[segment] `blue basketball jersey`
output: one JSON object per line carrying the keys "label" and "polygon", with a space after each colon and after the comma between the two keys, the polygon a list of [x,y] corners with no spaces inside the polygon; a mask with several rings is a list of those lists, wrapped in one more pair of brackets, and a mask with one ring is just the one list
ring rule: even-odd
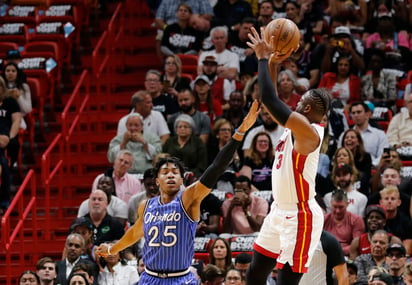
{"label": "blue basketball jersey", "polygon": [[143,217],[144,235],[145,241],[143,251],[143,261],[148,269],[157,272],[173,272],[186,270],[191,265],[194,254],[194,239],[196,231],[197,222],[191,219],[185,211],[181,200],[182,192],[179,193],[172,202],[166,204],[162,204],[159,197],[155,197],[149,200],[145,208]]}

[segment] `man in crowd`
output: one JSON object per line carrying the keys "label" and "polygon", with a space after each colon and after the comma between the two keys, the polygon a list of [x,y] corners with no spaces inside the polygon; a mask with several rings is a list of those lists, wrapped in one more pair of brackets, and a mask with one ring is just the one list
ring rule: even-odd
{"label": "man in crowd", "polygon": [[37,262],[36,267],[36,272],[39,277],[40,281],[40,285],[53,285],[57,276],[57,267],[55,262],[49,257],[43,257]]}
{"label": "man in crowd", "polygon": [[145,83],[144,81],[145,88],[150,94],[152,98],[153,110],[160,112],[164,116],[165,120],[170,115],[178,111],[178,106],[175,100],[171,97],[163,93],[163,86],[161,80],[161,73],[157,70],[151,69],[146,72]]}
{"label": "man in crowd", "polygon": [[253,50],[247,45],[248,37],[248,33],[250,32],[250,28],[256,24],[256,19],[252,17],[245,17],[240,23],[239,29],[233,33],[231,35],[229,38],[228,49],[238,55],[240,63],[240,73],[246,73],[253,74],[257,72],[257,60]]}
{"label": "man in crowd", "polygon": [[403,281],[403,277],[406,261],[407,260],[406,255],[406,250],[402,243],[393,243],[388,246],[387,250],[386,263],[389,267],[389,274],[391,275],[394,282],[394,285],[404,285]]}
{"label": "man in crowd", "polygon": [[350,113],[355,124],[352,128],[356,130],[361,134],[365,148],[365,151],[371,155],[373,165],[377,166],[382,155],[384,148],[389,147],[389,143],[384,131],[377,128],[370,126],[369,121],[371,116],[371,112],[367,104],[363,102],[354,102],[350,107]]}
{"label": "man in crowd", "polygon": [[223,218],[224,218],[223,231],[227,233],[240,234],[249,234],[259,231],[264,219],[268,212],[268,204],[266,200],[262,198],[252,194],[251,182],[249,178],[243,175],[241,175],[235,179],[234,188],[235,195],[227,200],[225,200],[222,206]]}
{"label": "man in crowd", "polygon": [[115,195],[120,199],[126,203],[128,203],[131,197],[132,196],[140,192],[142,187],[141,183],[137,176],[128,173],[134,162],[133,153],[126,149],[125,149],[118,152],[115,159],[113,164],[113,168],[108,169],[105,173],[97,176],[94,181],[92,187],[92,191],[98,189],[97,186],[100,178],[104,176],[112,177],[115,184]]}
{"label": "man in crowd", "polygon": [[324,224],[324,229],[332,234],[337,238],[341,245],[343,251],[346,256],[349,255],[350,244],[355,237],[359,237],[365,230],[365,226],[362,217],[347,211],[348,203],[348,199],[346,194],[342,189],[337,189],[333,191],[331,198],[331,213],[326,214]]}
{"label": "man in crowd", "polygon": [[128,115],[126,122],[127,131],[123,135],[115,136],[110,142],[107,155],[109,162],[113,163],[118,152],[125,149],[129,150],[134,155],[134,162],[132,166],[129,170],[129,173],[136,174],[142,174],[144,171],[152,166],[152,161],[155,156],[156,155],[161,152],[161,142],[158,136],[150,132],[143,132],[143,119],[141,115],[137,113],[133,113]]}
{"label": "man in crowd", "polygon": [[[150,94],[147,90],[140,90],[135,93],[131,98],[132,113],[139,113],[143,118],[143,130],[146,132],[150,132],[155,134],[159,136],[162,142],[162,144],[169,138],[170,134],[166,121],[162,114],[160,112],[153,110],[153,100]],[[128,115],[126,115],[119,120],[117,131],[117,135],[122,135],[127,131],[126,122]]]}
{"label": "man in crowd", "polygon": [[358,269],[358,282],[368,282],[368,274],[370,269],[374,266],[380,266],[386,268],[384,269],[389,269],[385,261],[386,259],[386,252],[389,242],[389,238],[387,232],[383,230],[377,230],[371,237],[371,254],[363,254],[359,256],[355,259],[355,263]]}
{"label": "man in crowd", "polygon": [[120,222],[116,219],[111,216],[107,213],[108,198],[105,192],[101,190],[96,190],[91,193],[89,199],[89,213],[85,217],[90,219],[93,225],[93,240],[95,245],[99,245],[103,242],[117,240],[123,236],[124,232],[124,228]]}
{"label": "man in crowd", "polygon": [[[360,192],[354,189],[353,180],[353,171],[351,166],[346,164],[339,164],[335,169],[334,175],[331,177],[334,177],[334,182],[335,186],[342,190],[346,193],[348,200],[348,205],[347,210],[352,213],[362,217],[364,217],[365,208],[368,200],[366,196]],[[326,211],[329,212],[331,211],[331,198],[332,192],[328,192],[324,197],[324,202],[326,206]]]}
{"label": "man in crowd", "polygon": [[[91,191],[93,192],[97,190],[102,190],[106,195],[108,204],[106,208],[107,213],[114,218],[116,218],[124,227],[127,221],[127,204],[122,200],[115,195],[115,188],[113,178],[106,176],[102,176],[98,181],[96,189]],[[77,217],[82,217],[89,213],[90,207],[89,203],[91,199],[85,199],[81,204],[78,210]]]}
{"label": "man in crowd", "polygon": [[225,110],[229,107],[227,103],[229,99],[230,93],[236,90],[236,85],[237,81],[231,81],[227,79],[219,77],[217,76],[218,63],[214,56],[210,55],[205,57],[203,61],[202,72],[203,75],[206,75],[211,83],[211,92],[214,98],[218,100],[222,105],[222,109]]}
{"label": "man in crowd", "polygon": [[384,227],[388,232],[393,234],[401,239],[406,249],[407,255],[412,254],[412,223],[411,218],[399,211],[398,209],[401,204],[398,187],[394,186],[389,186],[380,191],[381,198],[380,205],[385,209],[387,218],[386,226]]}
{"label": "man in crowd", "polygon": [[252,256],[249,253],[243,252],[239,254],[235,257],[234,266],[234,268],[238,270],[242,273],[242,278],[245,279],[247,270],[249,267],[252,260]]}
{"label": "man in crowd", "polygon": [[72,233],[67,236],[65,244],[65,248],[67,255],[65,259],[56,262],[58,270],[57,280],[58,284],[66,284],[69,276],[71,273],[75,265],[83,263],[89,264],[89,265],[94,267],[94,277],[97,277],[98,271],[96,264],[93,263],[93,261],[87,259],[83,259],[82,255],[85,249],[85,242],[82,236],[76,233]]}
{"label": "man in crowd", "polygon": [[202,52],[199,57],[198,64],[198,74],[202,74],[203,64],[203,60],[208,56],[215,56],[217,63],[218,61],[217,76],[231,80],[235,80],[240,70],[239,63],[239,59],[238,55],[232,52],[225,47],[228,41],[228,28],[224,26],[220,26],[213,28],[210,32],[212,42],[215,48],[214,50]]}
{"label": "man in crowd", "polygon": [[[358,237],[353,239],[351,245],[349,258],[354,261],[356,257],[362,254],[370,253],[371,251],[370,243],[371,237],[375,231],[384,229],[384,227],[386,224],[386,212],[381,206],[377,205],[369,205],[366,209],[366,216],[365,214],[367,232],[362,234]],[[401,243],[401,240],[397,237],[390,233],[388,233],[390,243]]]}
{"label": "man in crowd", "polygon": [[192,117],[195,123],[196,129],[192,131],[197,135],[198,135],[201,140],[206,144],[208,140],[211,130],[210,125],[210,121],[209,117],[195,108],[195,98],[192,91],[189,89],[183,89],[178,93],[177,98],[179,106],[180,111],[171,115],[168,121],[169,129],[174,131],[174,124],[177,117],[182,114],[186,114]]}

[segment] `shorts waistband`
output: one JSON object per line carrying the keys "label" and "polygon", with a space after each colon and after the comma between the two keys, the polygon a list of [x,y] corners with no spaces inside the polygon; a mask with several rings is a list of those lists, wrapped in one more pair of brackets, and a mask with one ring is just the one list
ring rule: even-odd
{"label": "shorts waistband", "polygon": [[173,272],[155,272],[150,270],[146,268],[145,267],[145,272],[150,275],[156,277],[162,278],[177,277],[183,276],[189,273],[190,271],[190,269],[188,267],[187,269],[183,271]]}

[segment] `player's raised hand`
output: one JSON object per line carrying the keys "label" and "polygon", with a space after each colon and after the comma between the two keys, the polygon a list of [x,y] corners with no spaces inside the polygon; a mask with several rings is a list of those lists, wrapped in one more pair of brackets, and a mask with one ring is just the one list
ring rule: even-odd
{"label": "player's raised hand", "polygon": [[264,39],[263,34],[264,36],[264,27],[261,27],[260,31],[261,35],[257,32],[255,28],[251,27],[251,33],[247,33],[249,38],[251,40],[247,42],[247,45],[254,50],[256,55],[257,59],[261,59],[264,58],[269,59],[269,58],[273,52],[272,45],[273,47],[273,41],[274,37],[272,36],[269,43],[267,43]]}

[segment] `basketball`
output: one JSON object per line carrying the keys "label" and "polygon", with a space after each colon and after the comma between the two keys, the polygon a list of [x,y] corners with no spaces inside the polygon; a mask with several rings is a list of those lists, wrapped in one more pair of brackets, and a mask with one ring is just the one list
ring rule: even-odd
{"label": "basketball", "polygon": [[294,22],[288,19],[284,18],[273,19],[265,28],[264,33],[264,39],[269,45],[270,41],[270,37],[274,36],[272,49],[276,52],[281,56],[287,54],[292,50],[296,51],[298,49],[300,40],[300,32],[298,28]]}

